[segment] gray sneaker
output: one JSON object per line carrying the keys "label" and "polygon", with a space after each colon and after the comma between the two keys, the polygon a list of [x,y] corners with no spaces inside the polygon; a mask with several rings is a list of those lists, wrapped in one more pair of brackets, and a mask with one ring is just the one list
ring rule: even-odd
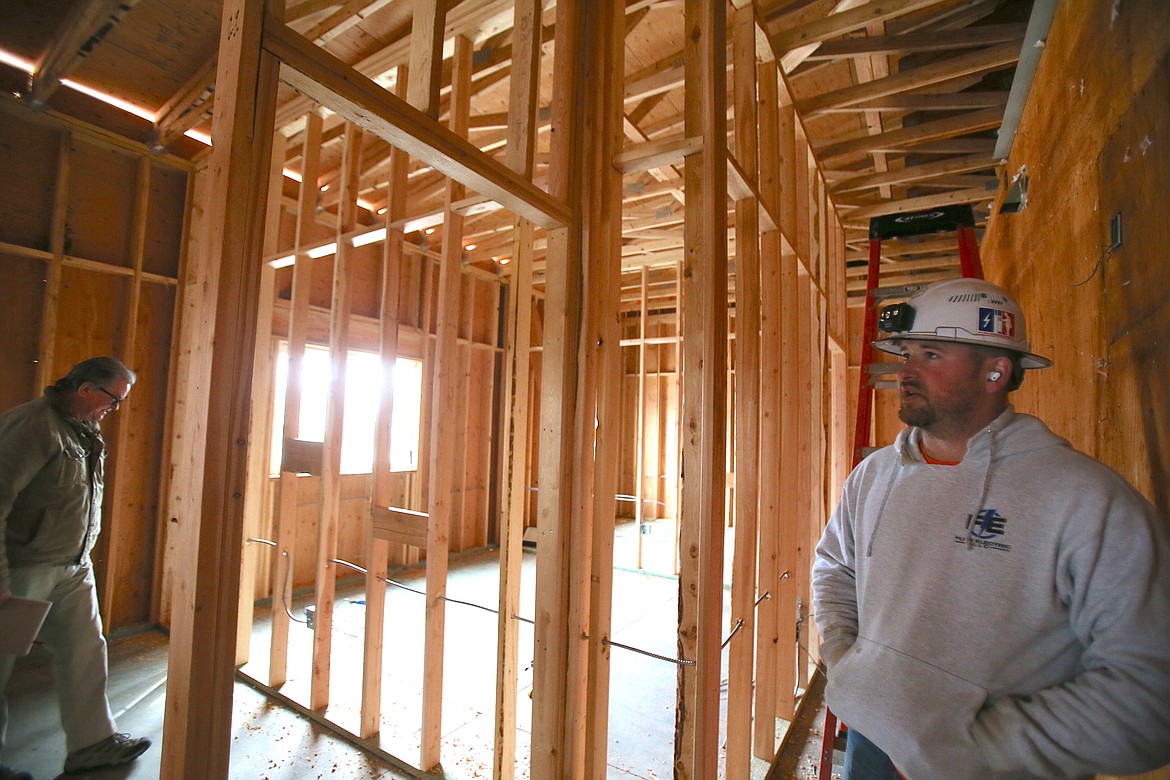
{"label": "gray sneaker", "polygon": [[68,773],[100,768],[119,766],[134,761],[150,747],[152,743],[148,738],[131,738],[128,734],[116,733],[103,740],[69,754],[64,766],[64,772]]}

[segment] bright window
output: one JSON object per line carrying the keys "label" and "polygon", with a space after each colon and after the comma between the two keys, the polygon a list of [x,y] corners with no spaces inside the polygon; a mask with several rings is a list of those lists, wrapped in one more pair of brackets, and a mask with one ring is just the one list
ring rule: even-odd
{"label": "bright window", "polygon": [[[374,439],[382,377],[382,366],[379,354],[351,350],[347,356],[341,459],[341,473],[372,473],[374,458]],[[397,358],[392,375],[394,391],[390,441],[390,471],[412,471],[417,469],[422,387],[422,364],[416,360]],[[328,349],[310,345],[306,350],[302,370],[299,439],[315,441],[324,441],[331,366]],[[287,344],[282,343],[276,364],[271,474],[279,473],[282,454],[284,412],[288,365]]]}

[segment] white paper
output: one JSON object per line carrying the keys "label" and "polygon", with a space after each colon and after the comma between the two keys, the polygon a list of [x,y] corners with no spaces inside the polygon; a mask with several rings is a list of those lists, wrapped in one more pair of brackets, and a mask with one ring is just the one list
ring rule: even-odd
{"label": "white paper", "polygon": [[29,652],[51,606],[51,602],[13,596],[0,604],[0,653],[22,656]]}

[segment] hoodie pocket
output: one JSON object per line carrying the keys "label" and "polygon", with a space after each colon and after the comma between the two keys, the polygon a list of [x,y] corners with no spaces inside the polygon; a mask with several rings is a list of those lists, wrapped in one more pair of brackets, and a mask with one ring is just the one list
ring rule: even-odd
{"label": "hoodie pocket", "polygon": [[856,729],[888,753],[900,771],[912,780],[943,777],[953,780],[988,778],[994,774],[970,733],[975,715],[987,700],[986,690],[947,671],[883,645],[859,637],[853,646],[830,671],[826,692],[828,704],[847,726]]}

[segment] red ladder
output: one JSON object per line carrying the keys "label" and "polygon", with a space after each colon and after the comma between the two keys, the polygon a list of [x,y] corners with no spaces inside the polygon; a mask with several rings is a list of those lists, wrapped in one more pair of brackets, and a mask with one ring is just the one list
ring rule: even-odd
{"label": "red ladder", "polygon": [[[875,346],[880,299],[908,297],[922,285],[913,285],[883,289],[878,286],[882,240],[954,231],[957,237],[961,277],[984,278],[975,232],[973,211],[969,205],[963,204],[909,213],[887,215],[871,218],[869,230],[869,252],[860,374],[852,467],[856,467],[870,451],[871,420],[875,390],[882,386],[894,386],[893,381],[879,379],[896,371],[896,364],[875,362]],[[827,707],[818,776],[822,780],[830,780],[838,732],[844,733],[845,727]]]}

